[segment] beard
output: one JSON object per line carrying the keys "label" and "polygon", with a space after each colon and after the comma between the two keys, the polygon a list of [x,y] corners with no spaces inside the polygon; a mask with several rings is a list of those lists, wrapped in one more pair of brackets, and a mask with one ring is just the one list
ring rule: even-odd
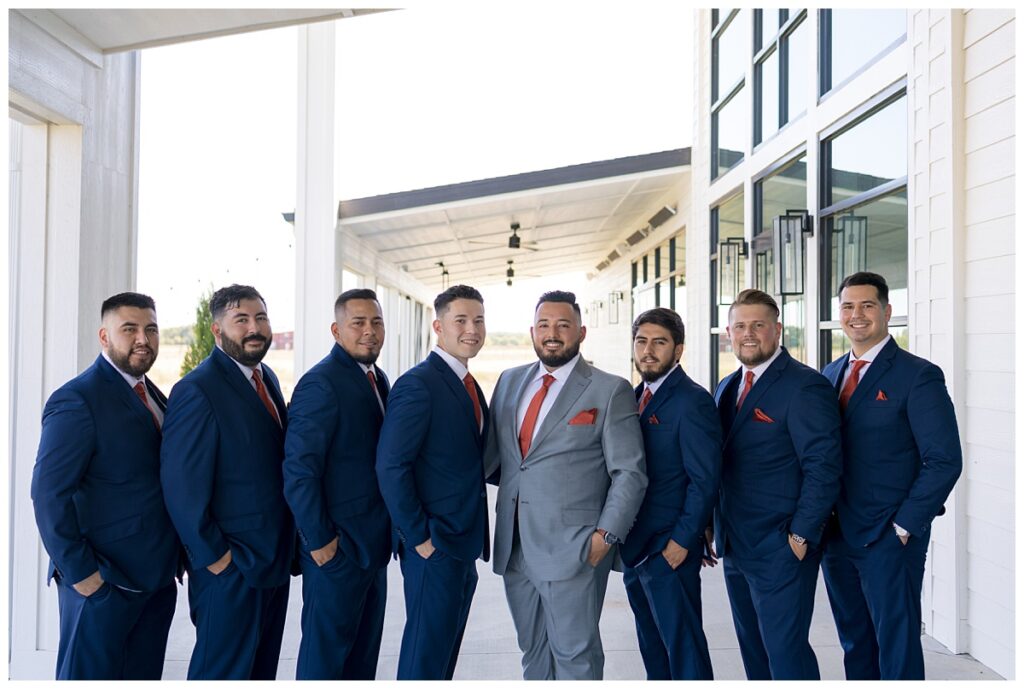
{"label": "beard", "polygon": [[349,353],[352,358],[357,362],[366,365],[371,365],[375,363],[379,356],[379,351],[377,352],[371,352],[367,354],[355,354]]}
{"label": "beard", "polygon": [[767,351],[759,345],[756,352],[750,356],[739,353],[743,351],[742,347],[737,351],[736,356],[739,361],[749,368],[753,368],[765,362],[774,354],[777,347]]}
{"label": "beard", "polygon": [[[136,347],[126,352],[122,352],[111,346],[105,350],[110,359],[118,369],[131,376],[136,378],[140,378],[147,373],[155,362],[156,355],[150,347]],[[143,353],[146,355],[142,362],[136,365],[132,363],[131,356],[133,352],[136,353]]]}
{"label": "beard", "polygon": [[673,368],[679,362],[670,361],[668,362],[643,371],[640,367],[640,362],[635,363],[636,369],[645,383],[652,383],[660,378]]}
{"label": "beard", "polygon": [[[239,342],[232,339],[222,332],[221,335],[221,347],[229,356],[245,366],[253,367],[260,363],[269,349],[271,344],[271,339],[258,334],[250,335],[244,338]],[[255,353],[248,352],[245,348],[245,344],[251,341],[263,342],[264,345],[261,350]]]}
{"label": "beard", "polygon": [[561,352],[551,353],[545,351],[542,346],[543,342],[539,345],[534,341],[534,349],[540,361],[546,366],[553,369],[561,367],[573,359],[579,352],[579,341],[573,344],[564,348]]}

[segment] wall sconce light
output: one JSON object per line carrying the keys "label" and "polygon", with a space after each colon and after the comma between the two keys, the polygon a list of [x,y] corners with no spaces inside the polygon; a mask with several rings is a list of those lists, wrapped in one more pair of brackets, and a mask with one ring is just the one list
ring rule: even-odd
{"label": "wall sconce light", "polygon": [[623,291],[614,291],[609,293],[609,314],[608,316],[610,325],[619,323],[619,308],[624,296]]}
{"label": "wall sconce light", "polygon": [[739,237],[731,237],[718,244],[718,262],[719,274],[718,278],[719,294],[718,304],[723,305],[731,305],[740,291],[742,276],[740,258],[748,256],[748,249],[746,240]]}
{"label": "wall sconce light", "polygon": [[845,277],[854,273],[867,270],[868,217],[851,214],[835,218],[833,233],[835,239],[836,273],[833,277],[833,281],[836,288]]}
{"label": "wall sconce light", "polygon": [[813,236],[813,219],[806,210],[787,210],[785,214],[777,216],[773,221],[774,238],[775,290],[776,295],[802,295],[804,291],[804,268],[806,249],[805,235]]}

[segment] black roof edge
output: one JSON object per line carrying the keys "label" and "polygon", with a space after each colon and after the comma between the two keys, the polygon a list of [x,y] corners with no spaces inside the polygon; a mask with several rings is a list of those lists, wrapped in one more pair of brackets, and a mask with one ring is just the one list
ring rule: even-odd
{"label": "black roof edge", "polygon": [[573,165],[557,168],[402,192],[340,201],[337,218],[348,218],[434,205],[529,190],[690,165],[691,147]]}

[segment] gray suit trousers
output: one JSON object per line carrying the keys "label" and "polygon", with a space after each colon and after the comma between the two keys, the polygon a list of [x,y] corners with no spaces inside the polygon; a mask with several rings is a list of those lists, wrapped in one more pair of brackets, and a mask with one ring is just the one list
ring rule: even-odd
{"label": "gray suit trousers", "polygon": [[599,630],[599,623],[614,553],[610,552],[595,568],[587,567],[571,579],[556,581],[540,580],[530,575],[524,559],[519,539],[514,537],[511,557],[504,575],[506,596],[518,635],[518,643],[523,655],[524,680],[599,680],[603,678],[604,656]]}

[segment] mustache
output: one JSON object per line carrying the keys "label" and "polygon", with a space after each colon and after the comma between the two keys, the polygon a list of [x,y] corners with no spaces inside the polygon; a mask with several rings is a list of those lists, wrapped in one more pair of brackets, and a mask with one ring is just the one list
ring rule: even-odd
{"label": "mustache", "polygon": [[258,334],[255,334],[244,337],[242,340],[242,344],[252,341],[257,341],[262,343],[266,343],[268,339],[264,336]]}
{"label": "mustache", "polygon": [[564,341],[559,339],[549,338],[542,341],[543,346],[544,345],[553,343],[558,344],[564,344]]}

